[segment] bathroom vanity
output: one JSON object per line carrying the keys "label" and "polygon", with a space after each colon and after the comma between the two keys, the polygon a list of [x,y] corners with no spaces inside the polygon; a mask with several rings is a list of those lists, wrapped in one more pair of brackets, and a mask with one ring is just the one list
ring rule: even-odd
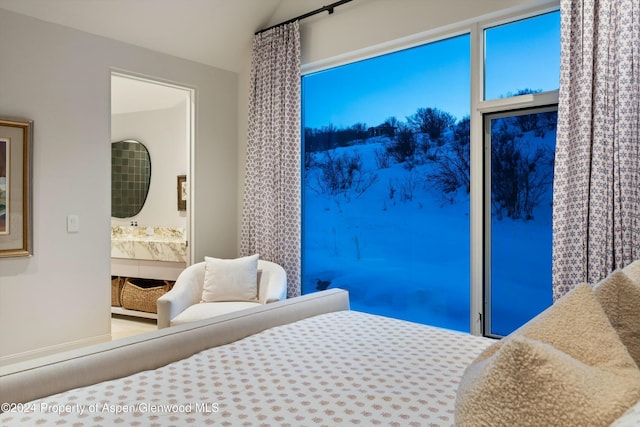
{"label": "bathroom vanity", "polygon": [[[187,267],[187,242],[184,228],[160,227],[112,226],[111,233],[111,272],[113,276],[136,279],[155,279],[161,281],[175,281],[180,273]],[[157,318],[156,313],[132,310],[112,305],[111,313],[118,314],[150,318]]]}

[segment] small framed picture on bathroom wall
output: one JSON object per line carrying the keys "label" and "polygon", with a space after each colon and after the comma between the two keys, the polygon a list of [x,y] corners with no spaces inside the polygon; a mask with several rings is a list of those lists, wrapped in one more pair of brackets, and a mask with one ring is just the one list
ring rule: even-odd
{"label": "small framed picture on bathroom wall", "polygon": [[178,211],[186,211],[186,206],[187,196],[188,192],[187,187],[186,175],[179,175],[177,178],[177,201]]}
{"label": "small framed picture on bathroom wall", "polygon": [[32,136],[33,122],[29,120],[0,118],[0,257],[28,256],[32,254],[32,205],[31,201],[32,157]]}

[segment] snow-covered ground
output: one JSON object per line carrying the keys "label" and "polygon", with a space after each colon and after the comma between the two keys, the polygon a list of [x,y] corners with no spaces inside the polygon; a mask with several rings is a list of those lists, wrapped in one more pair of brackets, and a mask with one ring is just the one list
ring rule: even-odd
{"label": "snow-covered ground", "polygon": [[[463,189],[446,196],[424,177],[434,171],[434,163],[427,161],[410,169],[391,161],[388,168],[378,168],[375,155],[383,150],[387,137],[374,137],[356,145],[333,149],[329,153],[334,159],[344,154],[361,156],[364,179],[359,191],[356,186],[344,192],[332,194],[322,190],[319,167],[312,167],[306,171],[303,193],[303,294],[325,287],[338,287],[349,290],[352,309],[463,331],[469,331],[470,277],[469,267],[470,251],[469,197]],[[526,221],[507,218],[493,221],[492,248],[494,333],[506,334],[551,304],[551,197],[548,193],[544,202],[536,208],[534,220]],[[315,163],[326,160],[326,152],[311,153]],[[556,132],[549,132],[539,143],[553,143]]]}

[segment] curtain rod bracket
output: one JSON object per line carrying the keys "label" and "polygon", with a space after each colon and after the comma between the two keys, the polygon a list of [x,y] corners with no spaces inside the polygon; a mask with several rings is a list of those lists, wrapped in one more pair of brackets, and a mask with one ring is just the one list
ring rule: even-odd
{"label": "curtain rod bracket", "polygon": [[353,1],[351,0],[341,0],[299,16],[269,27],[265,28],[254,33],[254,35],[257,35],[271,29],[285,25],[293,22],[298,21],[322,12],[326,11],[330,14],[333,14],[335,8],[344,4]]}

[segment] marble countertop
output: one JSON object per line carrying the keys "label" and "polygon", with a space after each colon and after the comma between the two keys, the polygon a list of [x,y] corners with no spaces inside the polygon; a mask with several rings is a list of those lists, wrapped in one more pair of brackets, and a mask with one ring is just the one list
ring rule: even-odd
{"label": "marble countertop", "polygon": [[111,257],[118,258],[138,259],[164,261],[179,262],[186,262],[186,243],[185,229],[173,227],[112,226],[111,235]]}
{"label": "marble countertop", "polygon": [[185,229],[178,227],[155,227],[133,226],[111,226],[111,239],[129,239],[142,240],[146,239],[157,240],[186,240],[185,235]]}

